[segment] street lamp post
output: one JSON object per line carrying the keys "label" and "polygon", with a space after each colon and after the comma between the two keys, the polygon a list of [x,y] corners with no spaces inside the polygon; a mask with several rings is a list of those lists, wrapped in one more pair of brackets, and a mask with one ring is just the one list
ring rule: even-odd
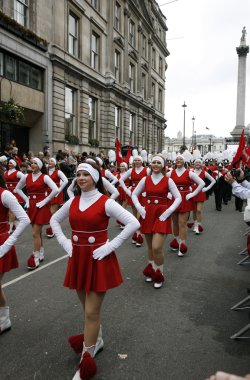
{"label": "street lamp post", "polygon": [[184,117],[183,132],[183,148],[185,145],[185,108],[188,106],[185,104],[185,100],[184,103],[182,106],[184,110]]}
{"label": "street lamp post", "polygon": [[195,118],[193,115],[192,120],[192,153],[194,149],[196,144],[195,145],[194,132],[194,126]]}

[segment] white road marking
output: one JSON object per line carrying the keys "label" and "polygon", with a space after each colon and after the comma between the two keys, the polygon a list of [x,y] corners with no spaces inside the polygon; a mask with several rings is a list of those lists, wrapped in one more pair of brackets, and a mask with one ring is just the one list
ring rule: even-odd
{"label": "white road marking", "polygon": [[65,255],[51,262],[44,265],[40,266],[35,270],[29,272],[14,279],[2,285],[2,288],[4,288],[13,284],[19,281],[44,269],[66,258],[68,258],[68,255]]}

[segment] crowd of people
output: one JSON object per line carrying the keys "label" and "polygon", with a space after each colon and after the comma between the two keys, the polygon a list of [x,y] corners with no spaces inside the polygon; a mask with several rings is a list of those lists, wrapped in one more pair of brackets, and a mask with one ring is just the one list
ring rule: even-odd
{"label": "crowd of people", "polygon": [[[184,154],[178,153],[174,162],[165,159],[164,154],[160,153],[153,155],[147,162],[135,151],[129,162],[109,162],[102,151],[99,155],[59,151],[53,158],[48,150],[35,154],[31,151],[26,154],[21,154],[13,140],[5,149],[0,158],[0,317],[0,333],[8,331],[11,325],[8,306],[2,286],[4,273],[18,267],[18,261],[14,245],[28,224],[32,224],[33,250],[27,260],[27,269],[36,270],[45,258],[43,243],[43,226],[47,226],[46,233],[48,238],[56,237],[59,243],[67,253],[69,258],[64,282],[64,286],[75,290],[82,305],[84,320],[83,332],[69,337],[69,343],[76,352],[81,353],[79,368],[73,379],[87,380],[93,377],[97,370],[94,358],[104,347],[101,322],[101,310],[106,291],[122,284],[122,277],[115,251],[128,239],[139,248],[146,242],[147,250],[147,262],[142,270],[146,283],[153,284],[154,289],[160,289],[165,282],[164,267],[164,243],[168,234],[173,235],[170,246],[180,259],[188,255],[187,228],[191,226],[196,235],[202,233],[203,204],[214,191],[216,211],[222,211],[222,201],[226,205],[231,198],[231,179],[225,177],[229,161],[217,163],[214,159],[202,161],[201,156],[188,163]],[[108,228],[110,217],[114,218],[121,229],[115,238],[109,241]],[[71,231],[71,239],[66,237],[61,227],[63,220],[68,220]],[[242,204],[238,201],[236,209],[242,211]],[[192,212],[193,221],[189,218]]]}

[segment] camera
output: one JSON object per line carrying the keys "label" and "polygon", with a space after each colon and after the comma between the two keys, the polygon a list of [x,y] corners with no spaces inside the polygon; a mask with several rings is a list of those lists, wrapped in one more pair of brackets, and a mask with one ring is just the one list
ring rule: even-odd
{"label": "camera", "polygon": [[241,173],[241,169],[233,168],[230,172],[233,177],[235,178],[239,177]]}

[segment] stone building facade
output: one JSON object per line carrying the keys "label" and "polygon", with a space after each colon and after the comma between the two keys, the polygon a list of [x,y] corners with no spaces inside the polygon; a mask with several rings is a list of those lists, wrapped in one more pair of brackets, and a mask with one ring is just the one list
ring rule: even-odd
{"label": "stone building facade", "polygon": [[[59,1],[47,0],[40,2],[36,0],[5,0],[0,2],[2,14],[6,15],[33,32],[35,36],[45,41],[43,50],[23,37],[25,33],[19,36],[8,28],[3,29],[0,22],[1,36],[1,47],[4,53],[39,70],[42,76],[40,89],[34,88],[14,79],[8,78],[19,90],[20,95],[15,98],[25,109],[27,127],[28,148],[37,151],[46,146],[50,146],[52,152],[68,148],[83,152],[114,148],[117,137],[123,146],[130,144],[140,149],[145,148],[150,152],[161,151],[164,146],[164,130],[166,126],[164,115],[166,58],[169,54],[166,44],[166,20],[155,0],[63,0]],[[2,101],[6,99],[8,81],[2,80]],[[7,76],[5,67],[2,75]]]}

